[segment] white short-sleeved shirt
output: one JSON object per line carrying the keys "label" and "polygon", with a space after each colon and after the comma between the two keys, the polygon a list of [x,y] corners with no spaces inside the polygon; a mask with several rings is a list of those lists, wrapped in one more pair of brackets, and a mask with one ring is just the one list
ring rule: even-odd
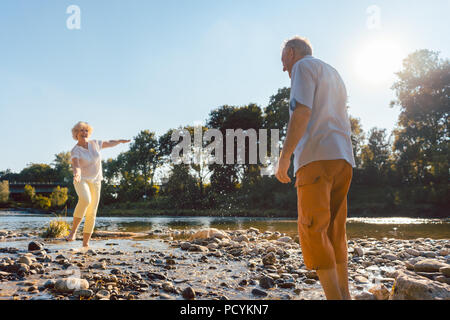
{"label": "white short-sleeved shirt", "polygon": [[71,151],[71,160],[78,157],[81,170],[81,179],[90,181],[94,182],[98,182],[103,180],[102,171],[102,166],[100,150],[102,149],[102,140],[89,140],[88,143],[88,150],[76,144]]}
{"label": "white short-sleeved shirt", "polygon": [[309,54],[294,64],[291,75],[290,110],[290,117],[296,107],[297,102],[311,109],[311,116],[305,134],[299,142],[294,152],[294,172],[312,161],[345,159],[351,166],[355,167],[351,138],[351,126],[347,111],[347,92],[343,81],[337,71],[326,63],[310,55]]}

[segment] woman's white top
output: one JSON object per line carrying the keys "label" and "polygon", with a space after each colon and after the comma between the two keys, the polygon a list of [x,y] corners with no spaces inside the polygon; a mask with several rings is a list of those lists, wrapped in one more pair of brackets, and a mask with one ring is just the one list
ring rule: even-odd
{"label": "woman's white top", "polygon": [[78,157],[81,170],[81,179],[90,181],[94,182],[98,182],[103,180],[102,171],[102,161],[100,151],[102,148],[102,140],[89,140],[88,143],[88,147],[87,149],[77,145],[71,150],[71,160]]}

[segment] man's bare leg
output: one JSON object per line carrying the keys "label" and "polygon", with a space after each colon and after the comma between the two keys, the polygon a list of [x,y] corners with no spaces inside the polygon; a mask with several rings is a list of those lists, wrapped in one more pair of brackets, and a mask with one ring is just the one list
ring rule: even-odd
{"label": "man's bare leg", "polygon": [[69,234],[65,239],[68,241],[73,241],[77,238],[76,237],[77,230],[82,220],[82,218],[80,218],[74,217],[72,227]]}
{"label": "man's bare leg", "polygon": [[331,268],[333,269],[329,269],[317,270],[316,272],[318,276],[323,289],[326,296],[327,300],[342,300],[343,298],[339,284],[337,272],[336,268]]}
{"label": "man's bare leg", "polygon": [[348,266],[347,262],[343,263],[338,263],[336,266],[337,275],[338,279],[338,282],[342,297],[345,300],[352,300],[349,290],[348,268]]}

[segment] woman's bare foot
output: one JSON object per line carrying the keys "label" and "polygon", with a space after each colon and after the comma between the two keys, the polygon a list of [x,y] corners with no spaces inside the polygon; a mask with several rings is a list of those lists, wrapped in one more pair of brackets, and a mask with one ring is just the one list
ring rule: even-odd
{"label": "woman's bare foot", "polygon": [[76,236],[74,235],[69,234],[68,236],[64,238],[66,241],[71,242],[75,240]]}

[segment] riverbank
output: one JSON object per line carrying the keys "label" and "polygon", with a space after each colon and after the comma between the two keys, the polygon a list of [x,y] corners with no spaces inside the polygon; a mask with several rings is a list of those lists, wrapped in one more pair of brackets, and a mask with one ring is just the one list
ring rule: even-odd
{"label": "riverbank", "polygon": [[[198,216],[221,217],[250,217],[273,218],[297,218],[297,211],[278,210],[272,209],[268,210],[254,209],[234,209],[222,210],[206,209],[202,210],[184,209],[157,209],[135,208],[115,208],[105,207],[99,209],[99,213],[103,216],[120,217],[141,217],[164,216]],[[406,208],[387,210],[383,208],[357,208],[348,210],[348,218],[379,218],[394,217],[417,218],[450,218],[448,211],[434,211],[428,208],[416,208],[415,210],[411,208]],[[71,209],[67,211],[71,214]]]}
{"label": "riverbank", "polygon": [[[99,207],[98,212],[99,216],[120,217],[155,217],[159,216],[184,217],[239,217],[282,218],[297,218],[297,210],[271,209],[153,209],[148,203],[142,202],[131,203]],[[449,209],[426,205],[416,205],[396,207],[387,207],[380,205],[367,206],[367,205],[356,204],[348,207],[348,218],[381,218],[394,217],[417,218],[432,218],[441,219],[450,218]],[[61,210],[43,210],[21,206],[9,205],[11,206],[0,208],[0,211],[22,211],[30,213],[57,215],[72,215],[74,210],[73,208]]]}
{"label": "riverbank", "polygon": [[[43,240],[35,233],[1,231],[0,250],[2,257],[0,261],[0,285],[1,299],[55,299],[59,300],[88,299],[107,299],[111,300],[134,299],[247,299],[325,299],[316,273],[305,268],[299,243],[283,233],[267,231],[262,232],[255,228],[225,231],[210,229],[201,231],[197,229],[179,230],[164,228],[141,233],[122,233],[97,231],[93,236],[90,250],[80,251],[81,239],[71,243],[59,240]],[[378,240],[370,238],[348,240],[350,292],[355,299],[450,299],[450,239],[420,239],[408,240],[388,239]]]}

